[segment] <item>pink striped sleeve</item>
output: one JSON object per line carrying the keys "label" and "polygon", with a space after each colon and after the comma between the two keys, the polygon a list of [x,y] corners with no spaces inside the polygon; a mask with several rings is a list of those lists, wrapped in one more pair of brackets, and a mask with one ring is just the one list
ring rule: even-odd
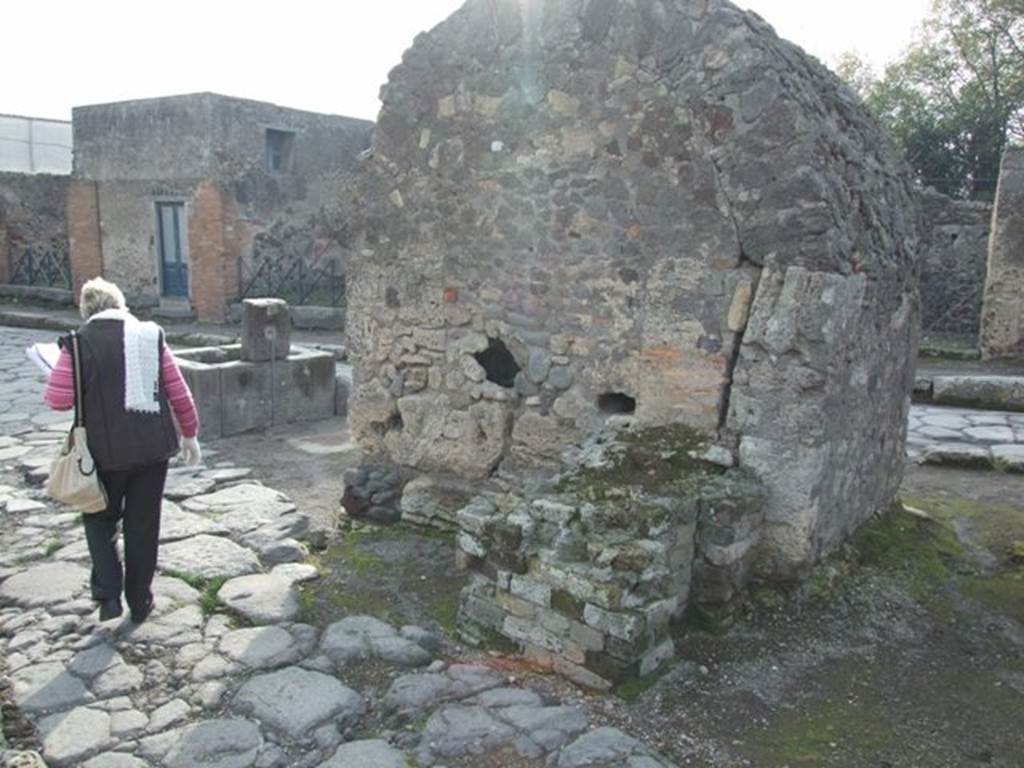
{"label": "pink striped sleeve", "polygon": [[164,386],[182,435],[187,438],[196,436],[199,428],[198,416],[191,393],[184,379],[172,353],[164,343],[162,347],[161,373]]}
{"label": "pink striped sleeve", "polygon": [[56,365],[52,371],[44,395],[44,402],[52,409],[61,411],[74,409],[75,400],[74,377],[72,358],[67,349],[62,348]]}

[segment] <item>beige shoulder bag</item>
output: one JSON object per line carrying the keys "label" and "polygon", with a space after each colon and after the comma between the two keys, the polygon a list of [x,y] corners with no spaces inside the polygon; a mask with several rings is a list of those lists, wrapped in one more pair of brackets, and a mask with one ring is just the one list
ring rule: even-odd
{"label": "beige shoulder bag", "polygon": [[75,423],[63,443],[60,453],[52,463],[46,487],[47,494],[53,498],[86,513],[102,512],[107,508],[106,492],[98,476],[95,465],[87,444],[78,335],[72,331],[71,337],[75,387]]}

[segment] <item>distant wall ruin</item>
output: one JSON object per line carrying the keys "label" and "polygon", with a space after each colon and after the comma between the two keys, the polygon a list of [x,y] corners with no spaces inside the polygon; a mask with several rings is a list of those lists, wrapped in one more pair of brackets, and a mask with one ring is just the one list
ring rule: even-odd
{"label": "distant wall ruin", "polygon": [[1001,166],[988,255],[988,269],[985,287],[980,344],[982,355],[989,358],[1024,355],[1024,148],[1008,147],[1005,151]]}
{"label": "distant wall ruin", "polygon": [[[462,563],[479,574],[464,603],[464,617],[580,673],[605,680],[649,668],[665,655],[667,622],[685,610],[690,592],[726,601],[755,567],[765,576],[792,575],[835,547],[868,516],[891,502],[899,485],[918,331],[917,201],[896,149],[840,81],[760,21],[723,0],[532,2],[470,0],[446,21],[419,38],[390,76],[360,193],[362,203],[349,270],[349,335],[356,376],[350,423],[360,444],[404,478],[424,474],[463,493],[469,480],[482,496],[448,518],[459,528]],[[659,445],[663,461],[691,477],[688,461],[730,466],[725,479],[678,486],[671,476],[649,487],[627,470],[611,493],[572,481],[617,431],[635,444]],[[362,511],[385,508],[395,496],[365,470],[355,481]],[[631,456],[628,447],[596,461],[612,473],[631,466],[657,468],[657,456]],[[627,538],[643,551],[630,557],[621,551]]]}
{"label": "distant wall ruin", "polygon": [[928,189],[921,193],[923,223],[921,231],[920,285],[922,312],[922,332],[926,335],[955,337],[977,342],[980,328],[989,240],[993,208],[990,203],[956,200]]}

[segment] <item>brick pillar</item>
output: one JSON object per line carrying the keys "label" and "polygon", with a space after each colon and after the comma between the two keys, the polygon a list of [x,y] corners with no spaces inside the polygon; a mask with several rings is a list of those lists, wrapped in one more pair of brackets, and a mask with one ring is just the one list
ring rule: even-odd
{"label": "brick pillar", "polygon": [[73,179],[68,187],[67,198],[67,221],[72,279],[72,288],[76,303],[82,285],[86,280],[103,274],[102,245],[100,232],[98,190],[96,182],[78,179]]}
{"label": "brick pillar", "polygon": [[987,358],[1024,355],[1024,148],[1007,148],[1002,159],[989,244],[988,264],[982,313],[980,345],[983,356]]}
{"label": "brick pillar", "polygon": [[227,319],[229,302],[238,296],[238,255],[233,231],[237,214],[233,201],[214,181],[204,181],[196,191],[189,216],[188,239],[191,264],[191,280],[192,302],[199,320],[209,322],[222,322]]}

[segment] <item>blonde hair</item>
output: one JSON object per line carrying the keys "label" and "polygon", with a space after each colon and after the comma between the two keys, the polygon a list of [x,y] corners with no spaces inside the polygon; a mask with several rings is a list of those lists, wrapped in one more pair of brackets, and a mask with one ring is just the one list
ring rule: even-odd
{"label": "blonde hair", "polygon": [[83,318],[87,319],[98,312],[109,309],[126,309],[125,297],[117,285],[100,277],[96,277],[88,281],[82,286],[79,303],[80,312]]}

